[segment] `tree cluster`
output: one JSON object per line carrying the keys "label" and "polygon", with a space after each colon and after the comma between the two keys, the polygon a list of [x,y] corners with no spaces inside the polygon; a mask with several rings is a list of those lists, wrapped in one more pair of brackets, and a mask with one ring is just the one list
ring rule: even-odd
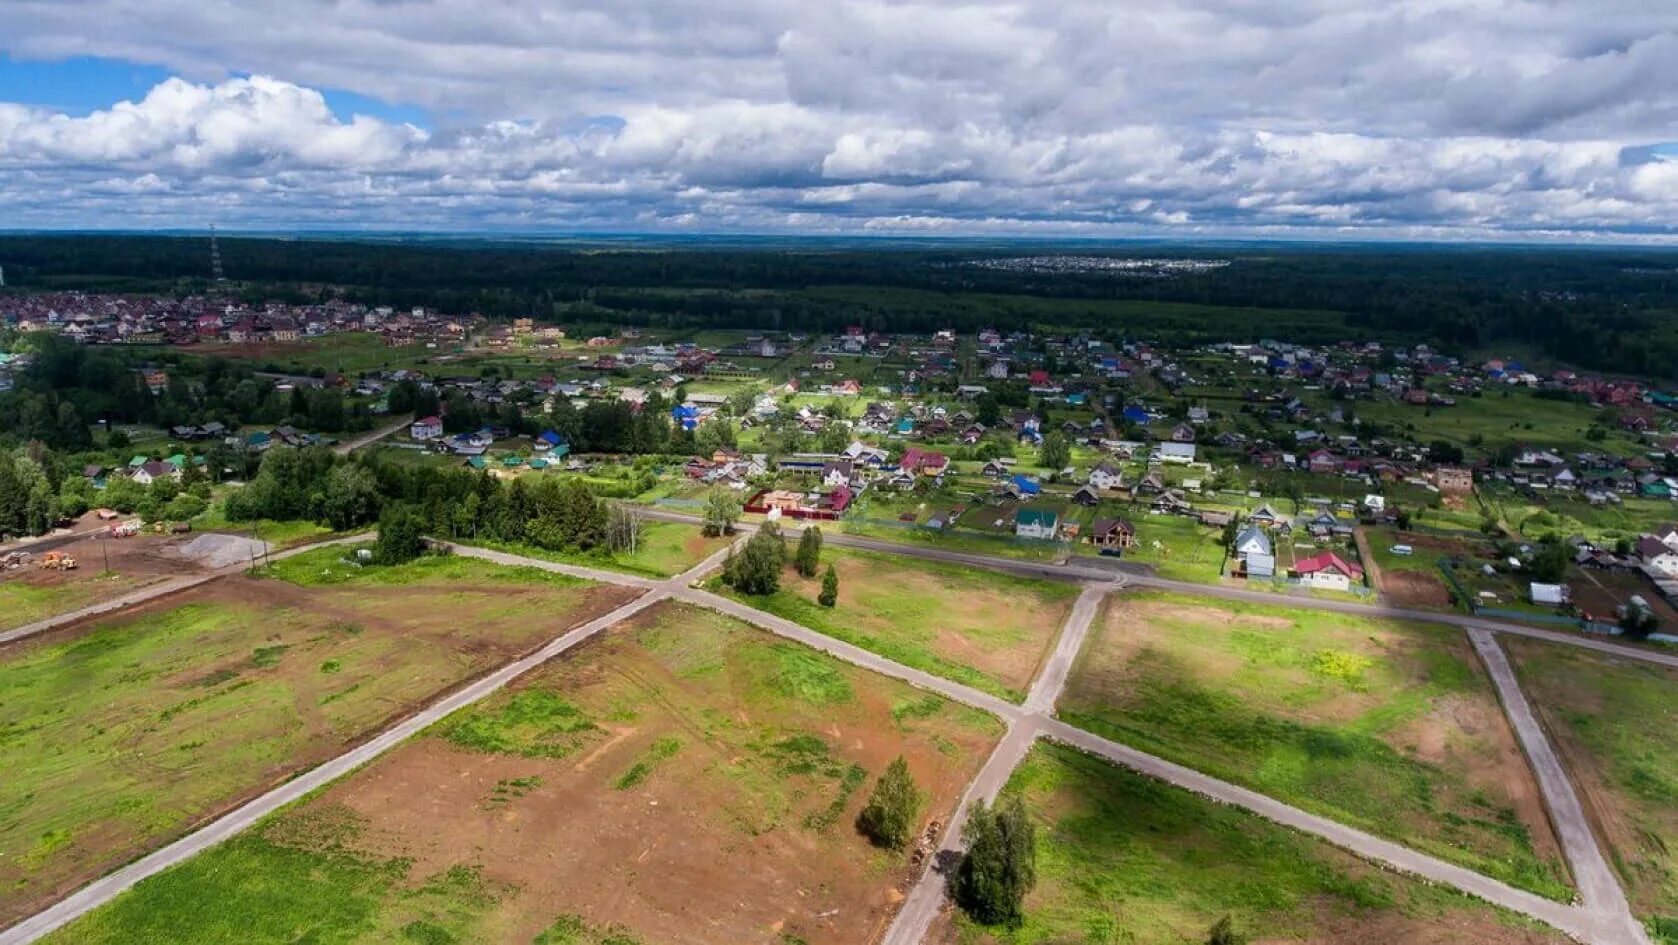
{"label": "tree cluster", "polygon": [[786,560],[786,547],[778,527],[772,522],[763,524],[738,554],[731,551],[724,565],[722,579],[725,584],[743,593],[754,595],[769,595],[779,590],[781,573]]}
{"label": "tree cluster", "polygon": [[977,804],[971,813],[963,831],[968,848],[954,876],[953,891],[956,902],[978,922],[988,925],[1017,926],[1023,919],[1023,900],[1036,883],[1035,829],[1019,795],[1012,795],[993,806]]}

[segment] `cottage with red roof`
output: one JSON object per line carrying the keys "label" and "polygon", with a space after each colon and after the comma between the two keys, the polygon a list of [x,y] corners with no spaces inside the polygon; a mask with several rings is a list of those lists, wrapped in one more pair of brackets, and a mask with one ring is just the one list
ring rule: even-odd
{"label": "cottage with red roof", "polygon": [[1363,568],[1358,564],[1346,561],[1334,552],[1323,552],[1317,555],[1296,562],[1294,569],[1305,586],[1321,589],[1347,591],[1353,583],[1361,583],[1363,579]]}
{"label": "cottage with red roof", "polygon": [[940,452],[925,451],[917,447],[913,447],[905,452],[899,463],[899,468],[906,473],[934,476],[942,475],[948,465],[948,458]]}

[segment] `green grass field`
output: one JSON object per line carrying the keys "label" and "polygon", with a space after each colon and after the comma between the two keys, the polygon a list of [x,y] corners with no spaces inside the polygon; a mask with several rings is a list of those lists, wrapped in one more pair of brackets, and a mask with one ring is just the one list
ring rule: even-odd
{"label": "green grass field", "polygon": [[1678,673],[1660,666],[1614,659],[1567,646],[1510,638],[1505,642],[1526,693],[1543,720],[1577,785],[1630,897],[1635,912],[1656,926],[1659,942],[1678,943],[1678,855],[1671,838],[1678,837],[1678,755],[1673,752],[1673,725],[1678,722]]}
{"label": "green grass field", "polygon": [[1572,893],[1532,781],[1491,686],[1463,636],[1455,629],[1249,604],[1203,602],[1195,598],[1149,592],[1118,597],[1086,646],[1060,705],[1060,715],[1071,723],[1553,898],[1568,899]]}
{"label": "green grass field", "polygon": [[961,917],[943,939],[964,944],[1053,945],[1060,943],[1175,945],[1205,942],[1209,928],[1223,916],[1230,917],[1238,933],[1254,942],[1513,943],[1561,943],[1567,940],[1452,892],[1379,870],[1324,843],[1059,745],[1039,744],[1016,771],[1005,791],[1022,795],[1037,824],[1038,885],[1026,902],[1026,922],[1017,930],[986,930]]}
{"label": "green grass field", "polygon": [[1601,415],[1601,410],[1587,404],[1539,398],[1524,390],[1493,389],[1478,397],[1457,396],[1457,406],[1426,409],[1387,399],[1356,403],[1356,414],[1360,420],[1397,427],[1423,443],[1441,439],[1470,450],[1488,450],[1507,443],[1569,451],[1593,451],[1632,456],[1644,451],[1635,440],[1615,430],[1600,442],[1587,439],[1586,432]]}
{"label": "green grass field", "polygon": [[612,554],[604,550],[584,553],[538,548],[530,545],[493,542],[474,542],[487,547],[559,563],[598,568],[651,577],[670,577],[680,574],[698,564],[711,554],[724,548],[731,539],[703,537],[697,525],[669,522],[648,522],[643,526],[642,543],[634,553]]}
{"label": "green grass field", "polygon": [[8,630],[120,596],[155,580],[156,576],[145,578],[117,573],[98,574],[95,563],[89,562],[70,575],[71,579],[60,583],[32,583],[19,573],[0,581],[0,631]]}
{"label": "green grass field", "polygon": [[727,945],[739,942],[851,941],[890,920],[893,888],[911,874],[907,855],[871,848],[852,825],[873,777],[901,753],[942,817],[1002,732],[996,720],[696,608],[666,603],[449,719],[394,752],[231,841],[149,880],[46,940],[52,943],[194,943],[198,945],[381,942],[613,945],[660,942]]}
{"label": "green grass field", "polygon": [[840,576],[839,604],[829,609],[816,604],[822,578],[802,579],[790,566],[784,571],[781,590],[766,598],[726,592],[752,605],[907,665],[1020,703],[1078,593],[1077,585],[976,571],[965,567],[916,561],[900,556],[828,547],[823,551],[823,567],[832,562]]}
{"label": "green grass field", "polygon": [[628,595],[532,569],[506,569],[466,559],[428,558],[400,567],[359,569],[339,562],[344,549],[318,549],[275,564],[266,580],[232,576],[134,613],[98,621],[85,630],[51,635],[0,652],[0,892],[0,921],[18,918],[30,908],[144,851],[232,801],[333,755],[429,697],[549,639],[574,620],[601,612]]}

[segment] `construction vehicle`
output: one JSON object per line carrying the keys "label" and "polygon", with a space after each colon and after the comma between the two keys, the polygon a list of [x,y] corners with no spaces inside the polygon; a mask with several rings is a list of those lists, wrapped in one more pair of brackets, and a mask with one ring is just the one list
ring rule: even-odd
{"label": "construction vehicle", "polygon": [[48,570],[68,571],[78,568],[78,562],[73,556],[65,552],[49,551],[42,555],[39,562],[39,567]]}
{"label": "construction vehicle", "polygon": [[29,552],[20,551],[0,555],[0,570],[15,570],[25,566],[31,557]]}
{"label": "construction vehicle", "polygon": [[140,532],[141,524],[137,519],[132,519],[121,523],[110,525],[110,533],[113,537],[120,538],[132,537]]}

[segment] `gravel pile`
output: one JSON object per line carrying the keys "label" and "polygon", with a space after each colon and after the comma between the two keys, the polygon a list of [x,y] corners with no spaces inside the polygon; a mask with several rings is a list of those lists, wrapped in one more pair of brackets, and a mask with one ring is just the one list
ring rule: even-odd
{"label": "gravel pile", "polygon": [[240,564],[248,564],[255,558],[260,558],[267,550],[267,543],[236,535],[207,533],[200,535],[178,548],[181,555],[207,568],[215,569]]}

